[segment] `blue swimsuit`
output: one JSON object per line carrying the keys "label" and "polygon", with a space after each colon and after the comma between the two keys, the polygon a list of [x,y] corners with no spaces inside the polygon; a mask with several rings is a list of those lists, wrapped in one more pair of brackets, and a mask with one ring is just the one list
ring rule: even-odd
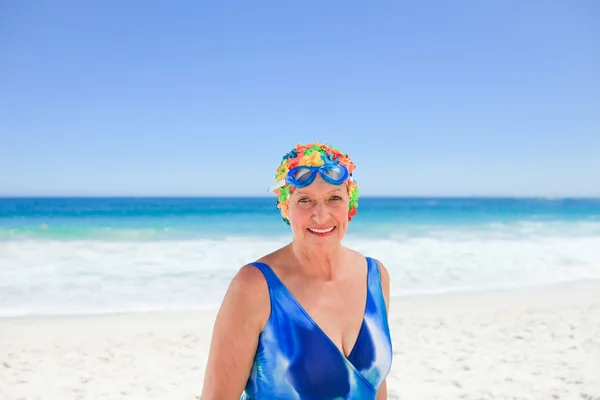
{"label": "blue swimsuit", "polygon": [[392,359],[392,347],[385,303],[380,280],[379,266],[374,259],[367,257],[368,270],[366,306],[362,324],[355,345],[347,358],[313,320],[292,295],[269,266],[263,263],[256,262],[251,264],[262,270],[269,288],[271,304],[271,314],[263,331],[260,335],[253,366],[241,400],[259,399],[346,400],[350,399],[375,400],[378,389],[390,370]]}

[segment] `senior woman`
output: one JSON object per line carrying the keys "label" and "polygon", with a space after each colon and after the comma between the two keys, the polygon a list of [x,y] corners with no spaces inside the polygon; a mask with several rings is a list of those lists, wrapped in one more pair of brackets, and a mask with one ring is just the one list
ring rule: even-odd
{"label": "senior woman", "polygon": [[391,367],[392,349],[387,315],[389,308],[389,276],[384,266],[377,260],[345,247],[341,243],[352,216],[356,214],[358,189],[352,176],[355,166],[347,155],[325,144],[312,143],[297,146],[285,155],[275,174],[279,184],[274,188],[282,217],[291,227],[293,238],[290,243],[241,268],[231,282],[216,318],[203,385],[201,400],[256,399],[387,399],[386,377]]}

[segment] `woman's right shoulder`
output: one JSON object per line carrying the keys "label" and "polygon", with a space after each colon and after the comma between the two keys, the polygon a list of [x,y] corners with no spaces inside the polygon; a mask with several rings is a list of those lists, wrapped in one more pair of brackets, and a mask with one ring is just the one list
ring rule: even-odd
{"label": "woman's right shoulder", "polygon": [[246,298],[251,302],[251,298],[261,297],[261,295],[268,295],[268,286],[266,278],[260,268],[252,263],[250,263],[241,267],[233,277],[230,283],[229,290],[234,292],[237,295]]}
{"label": "woman's right shoulder", "polygon": [[234,276],[231,281],[227,290],[224,301],[231,306],[229,309],[238,313],[246,314],[248,318],[256,319],[261,331],[266,323],[270,314],[270,297],[269,288],[265,277],[262,271],[255,265],[250,263],[241,267]]}
{"label": "woman's right shoulder", "polygon": [[219,399],[224,398],[232,399],[238,398],[246,383],[251,369],[260,335],[270,316],[270,305],[268,285],[261,271],[255,265],[247,264],[240,268],[231,280],[222,301],[215,320],[205,374],[201,398]]}
{"label": "woman's right shoulder", "polygon": [[255,262],[249,263],[241,267],[231,281],[231,285],[240,295],[253,297],[258,296],[269,299],[269,290],[267,277],[263,271],[270,269],[280,261],[282,249],[278,249],[257,259]]}
{"label": "woman's right shoulder", "polygon": [[263,273],[257,264],[259,263],[249,263],[242,266],[236,273],[233,278],[231,282],[235,282],[246,286],[250,285],[254,287],[267,286],[265,277]]}

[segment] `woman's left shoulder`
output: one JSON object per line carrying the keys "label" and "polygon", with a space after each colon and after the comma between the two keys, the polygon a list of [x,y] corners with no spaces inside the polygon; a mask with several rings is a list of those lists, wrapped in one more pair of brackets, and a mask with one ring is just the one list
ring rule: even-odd
{"label": "woman's left shoulder", "polygon": [[377,263],[377,264],[379,268],[382,272],[383,273],[387,275],[387,270],[383,263],[379,258],[371,256],[366,255],[356,250],[347,248],[346,247],[346,251],[358,262],[364,262],[365,259],[370,259]]}
{"label": "woman's left shoulder", "polygon": [[375,257],[368,256],[358,251],[351,249],[345,249],[350,252],[350,253],[357,263],[364,263],[365,259],[366,260],[370,259],[374,261],[378,267],[382,283],[384,286],[389,286],[389,274],[387,269],[381,260]]}
{"label": "woman's left shoulder", "polygon": [[373,259],[377,264],[379,268],[380,274],[383,283],[384,281],[387,285],[389,282],[389,273],[387,269],[381,261],[382,260],[376,259],[378,258],[373,258]]}
{"label": "woman's left shoulder", "polygon": [[386,304],[386,309],[387,307],[389,311],[390,286],[390,278],[388,270],[385,266],[383,262],[379,259],[375,257],[367,256],[359,252],[354,250],[350,250],[353,254],[353,255],[357,260],[361,260],[364,262],[365,259],[370,259],[374,261],[378,267],[380,279],[381,286]]}
{"label": "woman's left shoulder", "polygon": [[381,261],[377,259],[374,259],[377,264],[378,264],[379,268],[379,272],[382,290],[387,311],[389,312],[390,298],[390,279],[389,274],[387,269]]}

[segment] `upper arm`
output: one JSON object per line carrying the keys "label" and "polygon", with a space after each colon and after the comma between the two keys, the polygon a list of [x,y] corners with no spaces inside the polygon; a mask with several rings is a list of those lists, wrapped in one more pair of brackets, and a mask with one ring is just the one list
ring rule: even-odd
{"label": "upper arm", "polygon": [[381,284],[386,305],[387,312],[389,313],[390,299],[390,279],[389,274],[387,270],[381,261],[377,260],[379,268],[380,274]]}
{"label": "upper arm", "polygon": [[386,400],[388,399],[387,384],[386,380],[384,380],[379,388],[379,389],[376,396],[376,400]]}
{"label": "upper arm", "polygon": [[[386,306],[386,310],[389,316],[390,294],[390,279],[389,274],[387,270],[383,264],[378,260],[377,261],[379,267],[381,283],[383,293]],[[384,380],[378,390],[377,395],[377,400],[387,400],[388,396],[387,386],[387,382],[388,381]]]}
{"label": "upper arm", "polygon": [[259,336],[267,321],[270,311],[270,304],[268,286],[261,271],[256,267],[247,265],[241,268],[231,282],[225,295],[215,321],[204,379],[201,400],[217,400],[239,399],[247,380],[252,367]]}

